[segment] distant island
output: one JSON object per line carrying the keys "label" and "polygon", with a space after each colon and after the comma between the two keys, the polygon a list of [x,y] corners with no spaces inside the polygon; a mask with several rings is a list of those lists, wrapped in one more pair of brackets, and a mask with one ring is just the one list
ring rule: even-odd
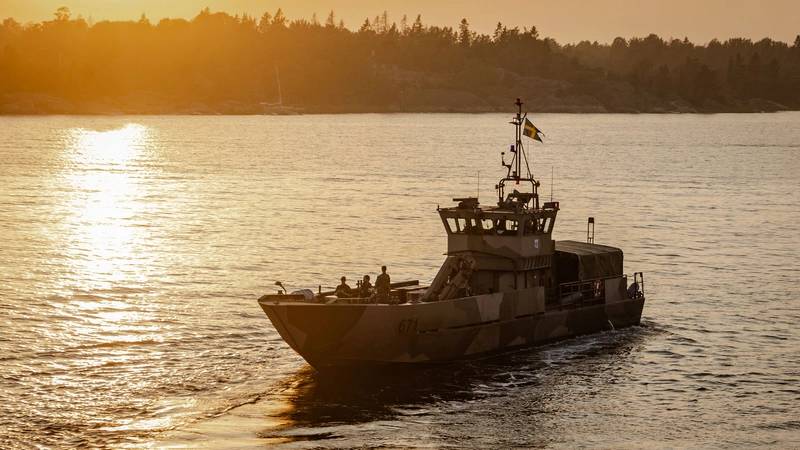
{"label": "distant island", "polygon": [[563,45],[550,38],[540,36],[535,26],[511,29],[499,23],[491,36],[472,31],[466,18],[456,27],[425,25],[420,16],[391,23],[386,12],[363,22],[357,30],[348,29],[331,11],[324,20],[312,19],[288,20],[280,9],[257,18],[203,10],[193,19],[164,19],[152,24],[144,15],[136,21],[104,21],[92,23],[59,7],[53,20],[24,24],[7,17],[0,26],[0,114],[247,114],[308,112],[480,112],[507,111],[510,98],[523,97],[533,112],[617,112],[632,113],[781,111],[800,109],[800,35],[790,44],[765,38],[759,41],[738,38],[698,45],[683,39],[663,39],[653,34],[643,38],[616,38],[610,45],[587,41]]}

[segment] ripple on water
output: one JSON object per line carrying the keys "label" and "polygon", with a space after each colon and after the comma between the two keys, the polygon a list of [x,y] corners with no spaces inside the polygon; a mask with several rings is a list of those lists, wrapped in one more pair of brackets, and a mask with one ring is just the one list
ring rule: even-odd
{"label": "ripple on water", "polygon": [[[295,447],[428,446],[435,447],[595,447],[800,446],[795,408],[800,396],[800,359],[796,351],[800,317],[796,231],[800,216],[800,200],[795,193],[800,114],[762,115],[539,115],[553,141],[535,148],[535,171],[555,168],[555,196],[561,203],[556,239],[584,239],[586,216],[597,217],[597,241],[626,249],[626,272],[645,271],[648,298],[643,325],[489,359],[410,372],[347,374],[332,378],[314,373],[283,342],[254,302],[279,279],[291,288],[333,286],[342,274],[355,279],[387,263],[393,278],[430,280],[441,261],[445,245],[435,207],[476,189],[474,167],[495,167],[497,155],[484,143],[508,141],[504,115],[404,115],[265,117],[80,117],[0,118],[0,135],[6,137],[0,165],[0,405],[0,448],[175,445],[244,446],[277,443]],[[481,202],[492,202],[491,183],[480,183]],[[304,165],[298,165],[297,148],[304,148]],[[441,171],[441,159],[454,164]]]}

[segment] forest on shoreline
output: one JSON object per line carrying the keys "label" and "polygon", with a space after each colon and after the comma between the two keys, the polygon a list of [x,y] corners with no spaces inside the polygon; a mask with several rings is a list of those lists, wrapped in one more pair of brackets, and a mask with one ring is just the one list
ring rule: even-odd
{"label": "forest on shoreline", "polygon": [[324,18],[289,20],[280,9],[255,17],[202,10],[194,19],[165,19],[153,24],[145,15],[134,21],[103,21],[92,23],[59,7],[53,20],[22,24],[9,17],[0,22],[0,114],[246,114],[304,112],[475,112],[508,111],[515,97],[522,97],[531,112],[746,112],[800,110],[800,35],[791,44],[766,38],[758,41],[736,38],[699,45],[684,39],[664,39],[653,34],[642,38],[617,38],[610,44],[584,41],[576,44],[561,44],[550,38],[540,36],[535,26],[508,28],[499,22],[492,35],[473,32],[466,18],[454,27],[424,24],[420,16],[392,21],[386,12],[363,22],[357,29],[349,29],[331,12]]}

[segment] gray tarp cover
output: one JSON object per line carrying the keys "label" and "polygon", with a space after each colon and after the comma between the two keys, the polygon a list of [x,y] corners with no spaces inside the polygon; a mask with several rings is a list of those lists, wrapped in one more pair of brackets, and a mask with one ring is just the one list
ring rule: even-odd
{"label": "gray tarp cover", "polygon": [[556,273],[559,279],[559,283],[623,275],[623,253],[621,249],[613,247],[576,241],[556,241],[555,246]]}

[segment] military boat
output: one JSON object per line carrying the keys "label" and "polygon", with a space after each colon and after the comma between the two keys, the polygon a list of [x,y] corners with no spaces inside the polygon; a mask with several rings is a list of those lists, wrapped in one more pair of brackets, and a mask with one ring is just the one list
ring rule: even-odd
{"label": "military boat", "polygon": [[416,280],[391,284],[382,294],[347,296],[319,289],[263,295],[257,301],[284,340],[311,365],[317,369],[363,366],[404,365],[447,362],[479,357],[596,332],[639,324],[645,299],[643,273],[635,272],[630,278],[623,271],[623,252],[619,248],[593,243],[593,219],[587,224],[587,241],[553,241],[552,234],[559,208],[558,201],[540,202],[539,183],[531,173],[523,141],[524,136],[539,138],[538,131],[522,112],[522,102],[517,98],[517,111],[511,122],[516,129],[516,144],[510,147],[511,163],[501,162],[507,173],[497,184],[497,205],[482,206],[476,197],[456,198],[454,206],[437,209],[447,236],[447,256],[431,283],[423,286]]}

